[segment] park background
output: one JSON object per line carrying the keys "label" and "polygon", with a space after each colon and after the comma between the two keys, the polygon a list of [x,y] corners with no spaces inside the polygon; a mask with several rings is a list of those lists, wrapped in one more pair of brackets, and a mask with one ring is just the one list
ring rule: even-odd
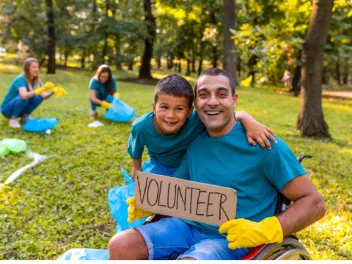
{"label": "park background", "polygon": [[[210,67],[220,67],[229,70],[239,84],[239,100],[237,109],[249,112],[259,121],[274,129],[275,133],[286,141],[297,156],[303,153],[311,154],[314,158],[305,160],[303,164],[327,203],[328,211],[324,219],[296,234],[315,259],[352,259],[352,235],[352,180],[352,100],[348,100],[351,90],[352,18],[352,3],[347,0],[310,1],[306,0],[279,1],[211,0],[157,0],[153,2],[146,0],[79,0],[73,1],[1,0],[0,8],[0,98],[3,98],[14,77],[21,73],[23,60],[30,55],[39,59],[41,67],[41,79],[62,85],[69,92],[63,98],[46,100],[33,115],[40,118],[57,117],[60,121],[50,135],[29,133],[8,128],[8,120],[0,116],[0,138],[16,138],[25,140],[32,151],[51,156],[47,160],[26,172],[17,180],[0,191],[0,259],[55,259],[70,248],[106,248],[110,237],[114,234],[115,224],[110,214],[107,202],[107,193],[110,188],[123,183],[120,167],[131,170],[131,162],[126,150],[131,123],[113,123],[99,117],[104,126],[96,129],[88,128],[89,115],[88,84],[96,69],[102,62],[111,65],[118,82],[121,99],[136,109],[137,117],[150,110],[156,81],[171,72],[181,74],[194,84],[199,72]],[[32,161],[23,154],[0,158],[0,182],[4,182],[15,170]],[[292,80],[284,86],[281,79],[286,70],[292,73]],[[320,64],[321,68],[308,67],[312,57]],[[313,74],[318,82],[308,82]],[[323,37],[310,38],[309,32]],[[306,125],[296,127],[297,120]]]}

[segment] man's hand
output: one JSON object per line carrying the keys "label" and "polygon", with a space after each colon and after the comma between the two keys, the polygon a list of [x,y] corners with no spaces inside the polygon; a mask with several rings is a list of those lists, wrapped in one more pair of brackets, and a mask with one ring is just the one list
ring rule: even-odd
{"label": "man's hand", "polygon": [[244,219],[234,219],[226,222],[220,226],[219,231],[221,233],[227,232],[227,241],[229,242],[228,247],[231,249],[253,247],[264,244],[268,244],[277,242],[281,243],[283,239],[283,231],[280,223],[277,217],[274,216],[263,219],[261,222],[254,222]]}
{"label": "man's hand", "polygon": [[102,100],[101,106],[107,109],[109,109],[111,106],[111,104],[104,100],[103,102]]}
{"label": "man's hand", "polygon": [[135,206],[135,199],[136,198],[132,197],[128,199],[127,198],[126,202],[129,206],[128,209],[128,221],[129,223],[135,220],[153,215],[155,214],[150,212],[149,212],[139,209],[138,210]]}
{"label": "man's hand", "polygon": [[46,83],[41,87],[34,90],[36,91],[34,91],[36,95],[42,94],[44,92],[48,90],[50,90],[54,88],[54,84],[52,82],[48,82]]}

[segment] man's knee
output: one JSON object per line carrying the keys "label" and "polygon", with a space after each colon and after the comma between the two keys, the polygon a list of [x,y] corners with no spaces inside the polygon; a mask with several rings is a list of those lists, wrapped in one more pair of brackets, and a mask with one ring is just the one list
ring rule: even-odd
{"label": "man's knee", "polygon": [[131,229],[126,231],[125,231],[115,235],[109,242],[108,247],[109,252],[111,260],[135,260],[148,259],[148,250],[145,242],[141,234],[135,229]]}

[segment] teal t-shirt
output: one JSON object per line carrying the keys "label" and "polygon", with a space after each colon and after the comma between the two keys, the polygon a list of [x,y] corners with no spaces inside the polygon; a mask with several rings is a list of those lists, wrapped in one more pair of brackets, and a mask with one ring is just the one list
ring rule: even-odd
{"label": "teal t-shirt", "polygon": [[153,119],[154,113],[152,112],[146,114],[140,117],[133,122],[131,132],[128,141],[128,154],[134,159],[140,159],[145,147],[147,148],[147,152],[150,158],[167,167],[178,167],[186,150],[186,149],[193,140],[205,130],[204,126],[197,115],[196,111],[194,111],[179,132],[171,135],[162,135],[154,128]]}
{"label": "teal t-shirt", "polygon": [[29,88],[26,81],[25,76],[24,74],[21,74],[14,79],[8,90],[8,91],[3,100],[2,105],[4,105],[9,102],[14,98],[19,95],[19,88],[24,87],[26,87],[27,90],[29,90]]}
{"label": "teal t-shirt", "polygon": [[[101,83],[94,77],[93,77],[90,82],[89,85],[89,89],[91,90],[95,90],[96,92],[96,96],[102,100],[104,100],[107,96],[108,95],[106,89],[105,84]],[[116,78],[113,76],[112,75],[113,89],[115,93],[117,90],[117,85]]]}
{"label": "teal t-shirt", "polygon": [[[244,218],[253,221],[258,222],[267,217],[274,216],[278,193],[282,191],[286,183],[299,176],[306,174],[304,168],[300,165],[295,156],[282,139],[277,138],[278,144],[272,144],[272,150],[262,149],[259,145],[253,146],[248,144],[246,135],[242,124],[238,121],[229,133],[219,138],[211,138],[206,130],[196,139],[189,146],[180,166],[173,177],[204,183],[232,188],[236,190],[237,194],[236,218]],[[204,231],[218,234],[218,227],[194,221],[185,220],[186,222],[197,226],[203,229]]]}

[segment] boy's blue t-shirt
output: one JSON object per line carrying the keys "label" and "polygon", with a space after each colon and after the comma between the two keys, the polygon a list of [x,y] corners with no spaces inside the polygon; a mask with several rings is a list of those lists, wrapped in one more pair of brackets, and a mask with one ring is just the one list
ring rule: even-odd
{"label": "boy's blue t-shirt", "polygon": [[128,152],[131,157],[136,160],[141,158],[145,147],[147,148],[147,152],[152,160],[156,161],[162,165],[168,167],[178,167],[187,148],[192,141],[205,129],[203,124],[195,111],[194,111],[177,134],[165,135],[160,134],[154,127],[153,120],[154,113],[152,112],[146,114],[140,117],[133,122],[131,131],[128,142]]}
{"label": "boy's blue t-shirt", "polygon": [[[278,192],[282,191],[286,183],[299,176],[306,174],[304,168],[300,165],[295,156],[282,139],[277,138],[278,144],[272,144],[272,150],[262,149],[259,145],[253,146],[248,144],[246,135],[242,124],[238,121],[233,128],[228,134],[218,138],[211,138],[206,130],[196,139],[189,146],[180,166],[173,177],[209,184],[233,188],[237,193],[237,199],[236,218],[244,218],[253,221],[258,222],[267,217],[273,216],[275,211],[278,196]],[[197,226],[206,231],[218,233],[218,227],[194,221],[185,220],[186,222]]]}
{"label": "boy's blue t-shirt", "polygon": [[[101,98],[105,99],[106,98],[108,94],[107,93],[105,84],[101,83],[94,77],[93,77],[90,82],[89,85],[89,90],[95,90],[96,92],[96,96]],[[117,90],[117,85],[116,78],[113,76],[112,75],[113,89],[115,93]]]}
{"label": "boy's blue t-shirt", "polygon": [[14,98],[19,95],[19,88],[24,87],[27,89],[28,92],[29,88],[27,84],[26,79],[24,74],[21,74],[14,79],[8,90],[8,91],[3,100],[2,105],[4,105],[9,102]]}

